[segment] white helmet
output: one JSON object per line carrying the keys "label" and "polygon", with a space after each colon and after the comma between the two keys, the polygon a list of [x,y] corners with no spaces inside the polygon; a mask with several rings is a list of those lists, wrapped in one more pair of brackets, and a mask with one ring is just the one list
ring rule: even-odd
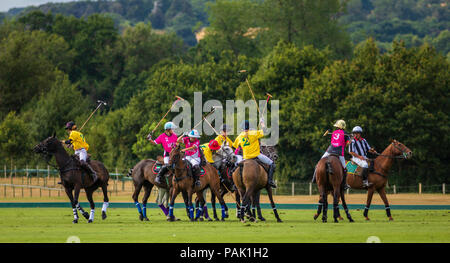
{"label": "white helmet", "polygon": [[166,124],[165,122],[164,128],[165,130],[170,129],[174,129],[178,127],[172,122],[167,122]]}
{"label": "white helmet", "polygon": [[188,135],[188,137],[195,138],[200,138],[199,132],[196,130],[194,129],[190,131]]}
{"label": "white helmet", "polygon": [[352,131],[352,133],[362,133],[363,131],[361,127],[359,126],[355,126]]}

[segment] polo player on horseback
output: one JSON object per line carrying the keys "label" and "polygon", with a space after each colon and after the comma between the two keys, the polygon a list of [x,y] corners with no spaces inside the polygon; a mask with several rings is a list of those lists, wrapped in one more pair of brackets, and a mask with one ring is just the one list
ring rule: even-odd
{"label": "polo player on horseback", "polygon": [[221,134],[217,136],[214,140],[218,142],[219,146],[221,146],[226,143],[228,146],[232,147],[233,143],[233,141],[227,136],[228,130],[228,128],[226,124],[224,124],[222,125]]}
{"label": "polo player on horseback", "polygon": [[[238,136],[232,146],[235,148],[241,147],[243,152],[243,158],[244,160],[256,158],[263,163],[269,165],[268,179],[268,183],[272,188],[276,188],[276,185],[273,180],[273,176],[275,169],[275,163],[269,158],[260,152],[260,148],[259,139],[264,136],[263,130],[250,130],[249,120],[245,120],[244,123],[243,132]],[[262,118],[260,122],[262,128],[266,127],[265,126]]]}
{"label": "polo player on horseback", "polygon": [[363,184],[366,188],[370,186],[368,181],[369,167],[367,155],[368,152],[376,152],[368,143],[365,139],[361,137],[363,131],[360,126],[355,126],[352,131],[353,137],[350,143],[348,152],[352,156],[351,160],[359,166],[363,168],[362,171]]}
{"label": "polo player on horseback", "polygon": [[86,141],[84,136],[80,131],[76,131],[77,127],[73,121],[69,121],[71,122],[66,123],[65,129],[66,129],[69,135],[69,139],[63,142],[67,145],[73,147],[75,153],[79,158],[81,166],[87,170],[90,174],[92,176],[93,182],[97,182],[96,181],[98,177],[94,169],[90,165],[87,161],[88,154],[87,153],[89,146]]}
{"label": "polo player on horseback", "polygon": [[201,184],[199,180],[199,177],[201,170],[200,166],[201,162],[201,154],[199,149],[200,147],[200,142],[199,140],[200,136],[198,130],[193,129],[188,133],[187,138],[183,135],[178,138],[177,143],[183,142],[187,148],[180,150],[185,153],[185,160],[189,161],[192,166],[192,174],[195,182],[195,186],[200,186]]}
{"label": "polo player on horseback", "polygon": [[[178,127],[172,122],[167,122],[164,126],[165,131],[154,140],[151,138],[151,134],[147,137],[148,141],[154,145],[161,144],[164,150],[163,161],[163,165],[157,175],[155,179],[156,183],[162,184],[163,179],[169,169],[168,167],[169,159],[169,154],[173,147],[175,147],[177,139],[178,138],[173,129]],[[157,201],[158,205],[166,216],[168,213],[168,208],[167,210],[168,205],[169,193],[168,189],[158,187],[158,194]]]}
{"label": "polo player on horseback", "polygon": [[154,140],[151,138],[151,134],[147,137],[148,141],[154,145],[160,144],[163,146],[164,152],[164,163],[157,176],[155,179],[156,182],[160,184],[162,183],[162,179],[164,175],[168,172],[169,154],[173,147],[175,147],[178,138],[173,129],[177,128],[175,124],[172,122],[167,122],[164,126],[165,131]]}
{"label": "polo player on horseback", "polygon": [[[327,150],[320,159],[325,158],[332,154],[338,156],[342,166],[344,172],[343,181],[344,185],[344,189],[348,189],[350,187],[346,183],[347,172],[345,163],[344,152],[345,147],[349,144],[349,140],[350,140],[349,136],[345,134],[344,130],[346,126],[345,120],[338,120],[334,125],[335,129],[331,136],[331,143]],[[316,180],[316,171],[314,171],[313,180],[313,184]]]}

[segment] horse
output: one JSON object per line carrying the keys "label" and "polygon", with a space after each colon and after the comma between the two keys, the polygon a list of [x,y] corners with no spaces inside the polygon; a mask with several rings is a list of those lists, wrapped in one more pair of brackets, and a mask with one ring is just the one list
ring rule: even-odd
{"label": "horse", "polygon": [[[90,164],[97,174],[98,178],[94,183],[91,176],[86,176],[87,172],[80,168],[79,161],[77,158],[68,154],[59,140],[57,139],[55,134],[36,145],[33,150],[39,154],[43,154],[48,163],[53,155],[54,156],[60,173],[61,181],[66,193],[70,200],[72,206],[74,218],[73,223],[78,223],[78,215],[77,208],[88,221],[88,223],[92,223],[94,219],[95,208],[95,204],[93,200],[93,193],[97,188],[101,187],[103,193],[104,199],[102,210],[102,218],[103,220],[107,218],[106,210],[109,204],[109,199],[107,193],[109,174],[103,163],[94,160],[90,161]],[[79,195],[81,189],[85,189],[86,195],[89,202],[91,210],[90,214],[83,210],[78,201]]]}
{"label": "horse", "polygon": [[[180,192],[182,193],[188,217],[191,221],[195,221],[203,215],[203,208],[205,204],[205,201],[203,197],[203,191],[208,187],[210,188],[212,193],[218,198],[222,208],[222,221],[226,219],[225,212],[225,203],[220,193],[220,179],[216,169],[211,164],[207,163],[203,167],[205,174],[199,178],[200,186],[194,186],[194,180],[191,175],[190,166],[187,160],[183,159],[184,155],[181,151],[181,147],[178,143],[177,146],[170,151],[169,158],[169,166],[174,175],[172,181],[173,188],[171,194],[168,221],[174,221],[175,219],[173,213],[175,198]],[[196,193],[200,203],[200,207],[195,218],[194,217],[194,209],[192,203],[192,195]]]}
{"label": "horse", "polygon": [[[142,221],[149,221],[148,217],[146,212],[147,202],[152,190],[153,186],[156,186],[161,189],[161,188],[166,189],[170,191],[171,185],[170,181],[171,177],[171,173],[168,171],[169,177],[168,181],[160,184],[155,181],[157,174],[153,173],[153,168],[157,161],[152,159],[144,159],[137,163],[134,167],[129,170],[128,176],[132,177],[133,182],[134,186],[134,191],[132,195],[132,198],[138,210],[139,214],[139,219]],[[144,188],[144,195],[142,201],[142,209],[138,200],[140,192],[143,186]],[[162,157],[158,157],[158,163],[164,164]],[[166,217],[168,212],[165,208],[161,207]]]}
{"label": "horse", "polygon": [[[244,216],[251,203],[259,205],[259,196],[261,189],[266,189],[274,214],[278,222],[282,222],[278,214],[275,204],[273,200],[272,188],[268,184],[268,178],[266,170],[256,160],[252,159],[244,160],[238,164],[238,168],[234,171],[232,177],[233,181],[239,192],[239,194],[242,198],[242,203],[240,206],[240,210],[239,215],[241,222],[245,222]],[[250,221],[255,221],[255,219],[252,212],[252,216],[250,217]],[[260,208],[259,211],[260,214]]]}
{"label": "horse", "polygon": [[347,184],[354,189],[367,189],[367,199],[366,206],[363,214],[366,220],[369,220],[368,213],[375,189],[379,194],[385,205],[386,214],[389,220],[393,220],[390,209],[389,203],[387,199],[385,189],[388,179],[388,173],[393,164],[394,159],[408,159],[412,157],[412,151],[407,147],[401,143],[395,140],[391,140],[391,142],[386,149],[373,160],[373,171],[369,171],[368,179],[370,186],[366,188],[362,185],[362,177],[351,174],[347,175]]}
{"label": "horse", "polygon": [[331,192],[333,195],[333,212],[334,222],[337,223],[339,219],[343,219],[340,215],[339,208],[339,199],[342,198],[343,202],[343,206],[346,213],[347,217],[350,222],[354,222],[349,212],[346,204],[343,197],[344,192],[342,183],[344,174],[343,168],[338,156],[334,155],[330,155],[326,157],[321,159],[320,159],[316,166],[316,180],[319,192],[319,203],[317,212],[314,216],[314,221],[318,218],[323,210],[322,218],[322,222],[327,222],[328,200],[327,202],[328,194]]}

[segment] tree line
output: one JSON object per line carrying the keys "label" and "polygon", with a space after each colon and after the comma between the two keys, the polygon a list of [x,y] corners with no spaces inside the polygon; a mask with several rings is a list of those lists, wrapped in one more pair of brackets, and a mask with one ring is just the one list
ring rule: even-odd
{"label": "tree line", "polygon": [[[82,124],[94,108],[97,99],[108,100],[108,106],[93,117],[83,131],[91,147],[89,151],[93,158],[104,162],[107,167],[131,167],[142,158],[152,158],[161,153],[160,147],[149,144],[145,137],[156,125],[178,95],[193,103],[194,92],[202,92],[203,100],[216,99],[224,104],[227,99],[252,99],[244,78],[250,80],[256,99],[264,99],[266,91],[280,101],[280,138],[278,146],[279,157],[276,178],[281,181],[310,180],[315,164],[326,149],[330,139],[321,136],[338,119],[345,119],[349,128],[358,125],[364,128],[364,137],[380,152],[388,146],[390,137],[396,139],[408,146],[414,153],[412,160],[397,162],[392,172],[391,183],[402,184],[447,182],[449,151],[449,60],[431,44],[408,47],[405,42],[392,41],[387,51],[374,39],[368,38],[354,47],[349,36],[333,16],[345,7],[341,1],[222,1],[211,4],[208,9],[209,26],[204,37],[197,45],[190,47],[177,34],[155,30],[150,23],[138,23],[120,30],[110,16],[98,14],[80,18],[38,11],[31,12],[19,18],[4,20],[0,27],[0,161],[18,163],[43,162],[31,152],[32,146],[55,132],[60,139],[66,136],[63,126],[70,119]],[[236,74],[241,69],[246,69],[248,76]],[[203,135],[201,141],[206,142],[213,138]],[[173,118],[176,113],[170,113],[166,120]]]}

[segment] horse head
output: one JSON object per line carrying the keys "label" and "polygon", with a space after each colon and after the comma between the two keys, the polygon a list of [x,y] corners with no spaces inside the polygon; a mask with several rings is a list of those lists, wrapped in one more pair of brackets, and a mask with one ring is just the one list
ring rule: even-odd
{"label": "horse head", "polygon": [[396,156],[400,156],[401,155],[406,159],[410,159],[412,156],[412,151],[407,147],[403,144],[394,139],[391,140],[392,148],[392,154]]}
{"label": "horse head", "polygon": [[237,160],[236,155],[235,157],[233,149],[229,146],[224,144],[216,153],[213,157],[214,162],[219,168],[224,162],[227,163],[235,163]]}
{"label": "horse head", "polygon": [[179,143],[178,142],[174,148],[173,147],[169,155],[169,167],[173,169],[175,168],[177,164],[181,161],[184,156],[184,154],[181,150],[181,144]]}
{"label": "horse head", "polygon": [[56,134],[53,134],[53,135],[44,140],[38,144],[33,148],[33,151],[40,154],[49,155],[55,154],[57,151],[59,145],[60,147],[60,141],[56,138]]}

